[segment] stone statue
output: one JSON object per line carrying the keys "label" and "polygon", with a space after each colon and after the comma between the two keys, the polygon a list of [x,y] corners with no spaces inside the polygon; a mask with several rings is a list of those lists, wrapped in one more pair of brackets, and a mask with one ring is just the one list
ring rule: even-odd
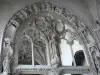
{"label": "stone statue", "polygon": [[90,49],[93,59],[95,66],[97,70],[98,73],[100,66],[100,53],[97,48],[96,46],[92,46],[91,48],[90,46]]}
{"label": "stone statue", "polygon": [[8,75],[10,72],[10,63],[13,52],[13,51],[10,45],[10,39],[9,38],[5,38],[4,41],[3,51],[2,55],[3,59],[3,71],[0,75]]}
{"label": "stone statue", "polygon": [[54,32],[51,36],[51,40],[49,42],[50,51],[51,57],[51,65],[57,67],[59,64],[60,60],[57,54],[57,47],[56,49],[57,45],[56,47],[57,44],[55,40],[55,36]]}
{"label": "stone statue", "polygon": [[44,17],[38,17],[35,22],[36,26],[42,31],[45,31],[46,30],[48,25],[47,26],[47,22],[46,22]]}

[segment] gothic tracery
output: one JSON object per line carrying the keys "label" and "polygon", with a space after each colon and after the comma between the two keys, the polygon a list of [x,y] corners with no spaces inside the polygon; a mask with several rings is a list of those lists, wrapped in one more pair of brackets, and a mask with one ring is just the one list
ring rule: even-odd
{"label": "gothic tracery", "polygon": [[[68,10],[62,7],[61,6],[51,2],[45,1],[43,2],[38,2],[33,4],[29,6],[27,6],[23,9],[19,11],[15,14],[13,15],[11,19],[7,25],[7,26],[4,33],[6,34],[7,30],[6,32],[7,27],[13,26],[17,29],[16,30],[15,34],[12,34],[16,37],[12,37],[4,36],[4,38],[10,38],[13,43],[15,43],[14,47],[13,48],[15,52],[14,53],[15,56],[17,56],[17,53],[20,52],[19,58],[23,59],[23,60],[27,58],[29,60],[30,58],[33,62],[31,63],[35,63],[36,61],[36,65],[48,65],[48,63],[50,67],[63,67],[61,65],[61,60],[59,55],[60,53],[59,45],[61,41],[61,39],[63,39],[67,40],[67,43],[71,45],[73,44],[73,40],[78,39],[79,39],[86,48],[87,49],[86,52],[88,54],[86,54],[89,64],[90,67],[71,67],[63,69],[60,69],[58,68],[59,74],[64,73],[70,72],[72,73],[83,72],[81,71],[88,73],[94,73],[94,75],[98,75],[97,74],[94,64],[96,64],[97,68],[100,68],[100,64],[96,63],[95,62],[95,61],[100,62],[100,59],[98,55],[99,51],[97,52],[98,48],[97,50],[91,48],[93,47],[90,47],[96,44],[90,40],[89,41],[89,37],[90,37],[95,40],[93,36],[90,32],[87,26],[84,25],[80,19]],[[19,37],[25,36],[23,35],[26,35],[30,37],[31,38],[26,38],[29,39],[22,42],[23,43],[21,49],[23,52],[17,50],[16,48],[19,43]],[[71,28],[66,29],[66,20],[68,23],[72,28],[70,29]],[[12,60],[18,61],[16,62],[20,61],[17,57]],[[95,57],[92,50],[96,51],[96,55]],[[91,56],[91,55],[93,55],[93,60]],[[68,33],[67,37],[66,36],[64,36]],[[24,55],[25,54],[26,57],[23,57]],[[31,39],[30,42],[28,40]],[[18,62],[16,65],[18,66]],[[29,54],[26,54],[27,52]],[[14,68],[15,70],[17,69],[15,68]],[[27,42],[26,44],[24,43]],[[92,45],[90,44],[93,43]],[[31,45],[32,47],[29,46]],[[32,55],[32,59],[31,57]]]}

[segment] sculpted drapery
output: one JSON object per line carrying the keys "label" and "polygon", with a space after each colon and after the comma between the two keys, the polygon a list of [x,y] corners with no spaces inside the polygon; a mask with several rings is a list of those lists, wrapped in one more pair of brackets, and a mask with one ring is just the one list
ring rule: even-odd
{"label": "sculpted drapery", "polygon": [[9,38],[5,38],[4,41],[3,51],[2,55],[3,59],[3,71],[0,75],[6,75],[10,74],[10,62],[12,58],[13,52],[12,48],[11,47],[11,43],[9,42],[11,42]]}
{"label": "sculpted drapery", "polygon": [[53,19],[53,16],[49,15],[45,17],[38,17],[40,18],[36,19],[36,22],[35,22],[37,26],[37,27],[44,36],[46,38],[43,38],[47,41],[44,43],[48,43],[45,45],[49,45],[47,46],[50,52],[50,56],[51,66],[53,66],[57,67],[60,63],[61,62],[59,58],[60,58],[57,54],[58,51],[60,51],[56,49],[58,49],[57,46],[58,48],[57,44],[58,46],[56,38],[57,34],[57,30],[60,32],[62,28],[63,27],[58,27],[58,28],[55,26],[60,26],[58,22]]}
{"label": "sculpted drapery", "polygon": [[[4,39],[6,37],[10,37],[8,35],[11,33],[6,29],[10,29],[14,28],[16,29],[12,31],[15,33],[11,35],[10,38],[12,41],[14,38],[14,43],[16,46],[17,42],[15,38],[18,34],[19,34],[24,30],[29,28],[38,30],[39,33],[36,32],[36,31],[32,32],[32,35],[29,33],[31,33],[30,30],[27,34],[27,30],[25,33],[31,38],[33,43],[35,44],[34,42],[34,38],[33,36],[36,36],[35,38],[43,39],[42,40],[41,42],[45,43],[46,47],[46,50],[49,49],[50,59],[51,66],[53,66],[57,67],[61,62],[59,52],[59,46],[58,46],[60,42],[61,37],[59,36],[62,36],[66,34],[66,30],[64,30],[65,26],[67,27],[67,25],[71,27],[67,28],[74,34],[78,33],[77,34],[78,40],[79,38],[82,42],[82,44],[86,45],[87,60],[89,61],[89,65],[91,66],[81,67],[72,67],[74,66],[62,68],[62,66],[59,66],[63,69],[56,68],[56,70],[52,70],[55,72],[57,70],[59,74],[60,75],[62,75],[64,73],[83,73],[94,73],[94,75],[97,75],[96,72],[95,68],[94,63],[92,60],[90,53],[89,55],[88,44],[88,40],[90,40],[86,38],[90,37],[86,35],[89,29],[86,30],[86,27],[80,19],[68,10],[64,8],[58,4],[52,2],[46,1],[47,2],[43,1],[45,2],[37,2],[33,4],[28,6],[14,14],[12,18],[9,21],[6,28],[4,34],[8,33],[6,32],[10,33],[6,36],[4,35]],[[11,53],[5,54],[5,57],[4,61],[3,61],[5,65],[3,67],[3,74],[5,73],[6,75],[10,72],[9,69],[10,62],[7,61],[10,61],[10,57],[12,57],[12,53],[13,53],[10,45],[7,46],[3,45],[3,51],[4,53],[4,49],[6,50],[5,48],[9,49],[9,52],[11,49]],[[71,38],[67,41],[72,41],[74,39],[72,35],[71,34]],[[36,47],[38,48],[37,51],[43,49],[40,47]],[[40,59],[39,63],[43,59],[38,58],[39,61],[39,59]],[[16,52],[15,53],[17,52],[17,50],[15,46],[14,46]],[[14,63],[18,66],[20,64],[16,63]],[[35,35],[34,32],[35,32],[37,33]],[[63,21],[65,22],[63,25]],[[14,69],[16,70],[16,66]],[[98,56],[97,54],[96,59]],[[6,59],[8,60],[5,61],[5,59]],[[30,23],[31,21],[33,23]],[[38,37],[39,34],[40,37]],[[16,38],[19,39],[19,37]],[[16,58],[15,61],[17,61]],[[29,22],[30,24],[28,25]],[[37,53],[36,50],[35,52]],[[83,42],[84,40],[84,44]],[[16,54],[14,55],[16,56]]]}

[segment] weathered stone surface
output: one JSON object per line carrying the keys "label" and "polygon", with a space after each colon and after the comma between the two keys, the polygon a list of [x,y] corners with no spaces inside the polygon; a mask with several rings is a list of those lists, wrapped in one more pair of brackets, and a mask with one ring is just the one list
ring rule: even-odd
{"label": "weathered stone surface", "polygon": [[[99,55],[100,52],[99,49],[94,49],[94,47],[89,47],[95,45],[94,44],[95,40],[94,36],[89,28],[85,26],[85,24],[75,15],[65,8],[64,8],[60,6],[55,3],[47,1],[45,2],[46,1],[38,3],[39,2],[37,2],[31,5],[27,6],[16,13],[15,13],[11,19],[8,23],[6,28],[5,29],[6,32],[5,33],[7,32],[7,28],[11,26],[9,25],[13,25],[16,29],[13,39],[9,38],[13,41],[10,41],[16,45],[12,45],[14,50],[14,59],[10,60],[15,62],[13,64],[18,66],[18,67],[14,67],[12,64],[12,67],[10,67],[15,69],[12,71],[16,73],[17,68],[21,68],[17,70],[19,71],[17,72],[24,72],[26,73],[27,71],[33,73],[32,71],[40,71],[40,70],[39,68],[35,67],[34,63],[37,63],[35,64],[40,66],[38,67],[42,68],[41,70],[44,72],[44,68],[41,66],[48,67],[50,68],[46,69],[45,72],[48,72],[48,69],[49,69],[50,72],[54,72],[53,74],[55,75],[65,73],[74,73],[76,74],[78,72],[83,74],[84,73],[94,73],[94,75],[98,75],[96,74],[99,73],[100,63],[99,65],[100,60]],[[73,41],[78,38],[84,43],[82,43],[85,47],[86,51],[87,61],[89,62],[89,66],[87,67],[82,67],[84,66],[79,67],[75,66],[67,67],[63,68],[61,65],[59,46],[61,39],[65,39],[66,40],[68,44],[73,45]],[[19,67],[18,61],[22,61],[24,60],[27,59],[31,62],[32,61],[31,65],[32,64],[31,68],[28,68],[24,66],[23,65]],[[67,29],[65,28],[67,24],[64,22],[62,21],[67,21],[68,23],[72,28],[73,29]],[[19,39],[25,35],[27,39],[24,38],[22,39]],[[90,36],[94,41],[93,43],[90,39],[89,41],[89,39]],[[3,38],[5,38],[7,37],[5,34]],[[96,71],[96,67],[98,70],[99,71]],[[67,32],[68,34],[66,38],[66,36]],[[97,35],[99,35],[98,32]],[[3,44],[2,48],[4,46]],[[4,50],[1,51],[4,52]],[[31,61],[29,60],[30,58],[31,60]],[[27,43],[24,42],[26,41]],[[20,48],[18,47],[21,46]],[[93,55],[95,54],[96,56]],[[19,55],[19,60],[18,58]],[[10,65],[9,63],[8,65]],[[23,69],[24,67],[24,71]],[[42,72],[38,72],[40,73]],[[62,18],[64,19],[61,19]],[[31,43],[28,43],[29,42]],[[21,44],[22,43],[24,44]],[[92,45],[91,44],[92,42]],[[32,46],[29,46],[30,45]],[[11,46],[10,47],[11,49]],[[96,66],[95,65],[96,63]],[[4,69],[4,66],[3,67]],[[62,68],[59,68],[60,67]],[[54,68],[56,69],[53,69]],[[56,72],[58,73],[55,73]]]}

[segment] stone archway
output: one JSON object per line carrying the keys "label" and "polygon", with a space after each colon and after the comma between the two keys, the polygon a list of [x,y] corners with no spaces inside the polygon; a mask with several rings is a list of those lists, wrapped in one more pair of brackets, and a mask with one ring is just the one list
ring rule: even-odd
{"label": "stone archway", "polygon": [[[78,72],[80,73],[82,72],[91,73],[91,72],[96,74],[96,70],[94,64],[89,48],[94,46],[96,42],[96,41],[90,29],[73,13],[67,9],[55,3],[47,1],[43,1],[45,2],[37,2],[31,5],[27,6],[24,8],[15,13],[9,21],[6,27],[4,32],[3,41],[2,43],[4,43],[4,38],[10,38],[11,40],[11,46],[14,51],[15,60],[16,56],[15,54],[16,52],[16,42],[17,42],[15,38],[19,39],[20,35],[24,35],[23,34],[19,34],[24,31],[25,27],[27,31],[27,27],[35,29],[33,28],[35,28],[39,30],[39,33],[42,37],[43,40],[45,38],[43,34],[42,34],[43,32],[46,36],[48,40],[52,39],[54,38],[50,36],[54,36],[55,38],[55,34],[59,35],[60,36],[66,32],[69,32],[69,29],[75,36],[74,40],[75,39],[81,40],[80,41],[83,45],[84,43],[84,45],[86,49],[85,51],[87,59],[89,63],[89,67],[68,67],[64,68],[61,66],[59,67],[57,71],[65,73],[69,73],[70,72],[75,73],[73,72],[78,73]],[[50,55],[48,52],[48,56],[47,58],[48,62],[47,62],[50,67],[51,67],[50,60],[49,55]],[[17,66],[18,66],[15,61],[14,65]],[[1,54],[3,51],[3,46],[2,44],[2,49]],[[64,27],[66,26],[69,26],[69,28]],[[59,52],[58,55],[60,55]],[[28,34],[31,35],[33,34]],[[26,31],[25,33],[27,33]],[[91,39],[89,39],[90,37]],[[92,39],[92,41],[90,40]]]}

